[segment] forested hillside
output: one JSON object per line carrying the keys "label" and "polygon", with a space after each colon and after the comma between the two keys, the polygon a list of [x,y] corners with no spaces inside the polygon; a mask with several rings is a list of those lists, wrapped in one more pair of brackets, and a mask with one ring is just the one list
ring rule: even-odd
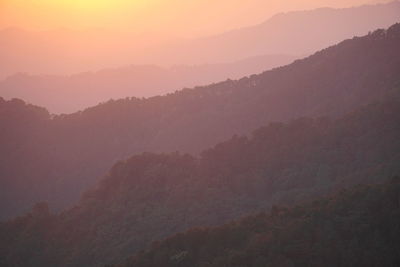
{"label": "forested hillside", "polygon": [[330,7],[321,7],[321,0],[276,1],[254,0],[185,1],[157,0],[136,1],[118,0],[76,1],[24,0],[0,0],[0,267],[354,267],[399,267],[400,260],[400,0],[383,3],[366,3],[373,0],[329,0]]}
{"label": "forested hillside", "polygon": [[154,244],[149,250],[140,253],[123,264],[117,266],[124,267],[219,267],[223,266],[238,267],[252,267],[275,266],[285,267],[296,266],[361,266],[376,267],[380,266],[393,267],[400,266],[400,229],[398,223],[400,219],[400,178],[397,177],[382,185],[366,186],[358,186],[348,190],[344,190],[329,197],[322,198],[302,206],[298,205],[289,207],[273,207],[271,212],[253,216],[216,228],[201,228],[193,229],[185,233],[178,234],[164,241]]}
{"label": "forested hillside", "polygon": [[[396,95],[400,79],[400,23],[387,29],[376,31],[366,36],[353,38],[284,67],[235,81],[230,80],[217,84],[178,91],[172,94],[145,99],[131,98],[112,101],[70,115],[50,116],[43,110],[43,116],[29,120],[29,124],[22,124],[11,115],[1,116],[3,125],[9,125],[7,132],[29,133],[23,144],[17,143],[11,146],[6,136],[0,139],[0,145],[10,147],[0,151],[1,158],[7,158],[7,164],[0,169],[2,186],[0,190],[3,207],[0,214],[3,218],[20,213],[39,200],[48,200],[52,207],[63,207],[77,200],[82,191],[95,183],[99,177],[117,161],[142,152],[171,152],[176,151],[196,153],[225,140],[236,134],[241,135],[274,121],[286,121],[299,117],[339,116],[360,106],[388,96]],[[17,114],[32,107],[27,105],[1,101],[0,106],[13,106]],[[21,198],[21,188],[30,188],[29,192]],[[36,131],[31,131],[29,127],[34,127]]]}
{"label": "forested hillside", "polygon": [[307,118],[296,119],[289,123],[273,123],[254,131],[250,137],[236,136],[205,151],[198,157],[178,153],[162,154],[145,153],[117,163],[95,188],[87,191],[76,206],[59,214],[50,213],[46,203],[37,204],[29,214],[0,224],[0,258],[10,266],[99,266],[110,263],[117,263],[147,246],[152,242],[193,227],[219,225],[234,219],[270,209],[273,204],[291,205],[310,200],[327,193],[359,183],[379,183],[400,173],[400,99],[393,98],[361,108],[338,119],[320,118],[315,119]]}
{"label": "forested hillside", "polygon": [[19,98],[27,102],[47,108],[52,113],[72,113],[111,99],[118,99],[133,96],[140,98],[166,94],[181,88],[207,84],[228,79],[238,79],[247,75],[256,74],[279,66],[283,66],[293,62],[296,57],[285,55],[268,55],[249,58],[240,61],[229,63],[198,65],[191,66],[183,65],[168,68],[155,65],[137,65],[112,69],[105,69],[100,71],[80,73],[68,76],[56,75],[30,75],[21,73],[11,76],[0,82],[0,96],[6,99]]}

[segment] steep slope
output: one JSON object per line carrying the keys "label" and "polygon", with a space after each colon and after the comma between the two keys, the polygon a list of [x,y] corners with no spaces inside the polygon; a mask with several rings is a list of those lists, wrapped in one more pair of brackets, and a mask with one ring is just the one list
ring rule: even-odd
{"label": "steep slope", "polygon": [[[115,161],[143,152],[167,152],[176,151],[197,153],[206,147],[210,147],[229,138],[234,134],[245,134],[272,121],[284,121],[303,116],[311,117],[329,115],[336,116],[368,103],[389,95],[396,95],[400,82],[400,24],[396,24],[387,30],[380,30],[366,36],[348,40],[287,66],[236,81],[229,80],[221,83],[179,91],[175,93],[146,99],[130,98],[108,102],[77,113],[49,118],[30,141],[36,149],[32,150],[27,146],[14,145],[14,154],[19,155],[32,155],[31,164],[21,165],[17,159],[8,165],[7,172],[3,171],[2,180],[13,185],[13,176],[28,181],[42,180],[51,190],[40,189],[32,191],[33,198],[26,203],[33,203],[39,199],[48,200],[52,206],[59,207],[73,202],[88,185],[93,185],[98,177],[108,170]],[[12,194],[18,194],[18,185],[15,193],[8,186],[0,189],[5,192],[9,192],[10,198],[4,203],[17,203]],[[14,214],[27,209],[25,204],[13,210]],[[0,211],[1,216],[13,215],[5,211]],[[8,139],[1,139],[0,143],[8,143]]]}
{"label": "steep slope", "polygon": [[150,65],[140,65],[114,69],[108,69],[96,72],[81,73],[69,76],[45,75],[34,76],[26,74],[16,74],[0,82],[0,96],[6,99],[19,98],[27,102],[47,108],[52,113],[71,113],[113,99],[118,99],[132,96],[139,97],[149,97],[169,93],[182,88],[222,81],[229,78],[234,79],[257,73],[294,62],[294,56],[276,55],[274,56],[260,56],[231,63],[226,63],[190,66],[185,65],[168,68]]}
{"label": "steep slope", "polygon": [[185,233],[176,235],[160,243],[154,244],[148,251],[141,253],[119,266],[130,267],[181,267],[185,266],[200,267],[218,267],[222,266],[239,267],[278,266],[381,266],[394,267],[400,265],[400,231],[398,224],[400,217],[400,178],[398,177],[383,185],[367,186],[359,186],[336,194],[331,197],[319,199],[306,205],[287,208],[283,207],[274,207],[270,213],[253,216],[216,228],[207,228],[193,229]]}
{"label": "steep slope", "polygon": [[295,204],[321,195],[336,189],[359,183],[376,183],[400,173],[400,100],[396,99],[368,106],[336,120],[303,118],[287,124],[273,123],[254,132],[251,138],[237,136],[202,153],[200,158],[177,153],[167,154],[141,154],[116,164],[97,187],[87,192],[76,206],[57,215],[50,214],[45,204],[38,204],[30,214],[0,225],[0,256],[11,266],[101,266],[107,263],[115,263],[142,249],[154,241],[193,227],[218,225],[243,216],[269,209],[274,204]]}
{"label": "steep slope", "polygon": [[15,29],[7,29],[0,32],[0,79],[21,72],[26,72],[32,74],[68,74],[133,64],[144,64],[167,65],[184,64],[188,65],[199,64],[210,64],[237,61],[249,57],[270,54],[287,54],[299,56],[307,55],[343,40],[354,36],[363,35],[378,28],[386,28],[395,23],[400,21],[400,3],[396,1],[391,3],[342,9],[334,9],[326,8],[281,14],[274,16],[262,24],[225,33],[215,36],[200,39],[182,40],[170,36],[164,37],[146,36],[95,30],[77,32],[63,29],[54,31],[40,32],[32,32]]}

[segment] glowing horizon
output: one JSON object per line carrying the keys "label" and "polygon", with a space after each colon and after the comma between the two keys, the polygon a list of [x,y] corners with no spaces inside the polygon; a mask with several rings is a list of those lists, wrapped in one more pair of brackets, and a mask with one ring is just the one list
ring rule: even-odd
{"label": "glowing horizon", "polygon": [[216,1],[200,0],[185,1],[181,0],[44,0],[0,0],[0,29],[8,27],[17,27],[32,30],[48,30],[58,28],[66,28],[76,30],[95,28],[120,29],[136,32],[152,32],[184,36],[195,36],[211,34],[258,23],[277,13],[290,11],[323,7],[332,7],[336,8],[383,2],[389,2],[384,0],[298,0],[294,1],[284,0],[274,0],[270,1],[260,0],[250,0],[245,2],[241,0],[220,0]]}

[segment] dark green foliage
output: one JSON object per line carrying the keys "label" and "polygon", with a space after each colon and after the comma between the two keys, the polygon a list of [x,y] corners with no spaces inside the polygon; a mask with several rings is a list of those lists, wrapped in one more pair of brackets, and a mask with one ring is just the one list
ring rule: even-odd
{"label": "dark green foliage", "polygon": [[178,234],[154,245],[149,249],[138,254],[118,267],[219,267],[223,266],[236,267],[297,266],[336,266],[379,266],[395,267],[400,265],[400,178],[398,177],[383,185],[365,186],[359,186],[337,193],[331,197],[319,199],[306,205],[287,208],[280,208],[274,207],[270,213],[253,216],[222,226],[214,228],[193,229],[183,234]]}
{"label": "dark green foliage", "polygon": [[[73,208],[56,215],[48,214],[45,204],[37,205],[31,214],[2,224],[0,228],[0,256],[13,266],[95,266],[119,262],[155,241],[191,228],[219,225],[240,217],[271,209],[272,205],[293,205],[354,184],[380,182],[400,172],[400,102],[396,99],[390,99],[360,109],[338,119],[313,119],[303,118],[287,123],[273,123],[254,132],[251,137],[235,137],[203,152],[199,158],[178,153],[162,154],[145,153],[117,163],[95,189],[86,192],[80,202]],[[215,238],[217,243],[219,239],[228,240],[240,250],[247,235],[239,230],[233,234],[228,231]],[[242,252],[233,251],[228,257],[237,262],[246,262]],[[178,249],[173,258],[179,262],[192,255]],[[220,255],[217,247],[198,252],[202,255]],[[271,259],[257,256],[257,264],[262,266]],[[290,263],[286,257],[275,259],[283,266]],[[300,253],[295,243],[288,253],[292,255]],[[283,212],[282,208],[274,207],[271,213],[277,216]],[[347,206],[343,204],[341,212],[346,213]],[[157,261],[163,262],[165,258],[159,255]],[[226,259],[220,259],[223,267]],[[197,237],[198,229],[192,234]],[[304,231],[310,231],[307,224]]]}
{"label": "dark green foliage", "polygon": [[[117,161],[145,151],[195,153],[229,138],[234,134],[241,135],[274,121],[286,121],[303,116],[312,117],[340,115],[388,95],[399,94],[391,91],[400,85],[400,25],[396,24],[387,30],[380,30],[366,36],[348,40],[284,67],[235,81],[230,80],[207,86],[181,90],[173,94],[145,99],[129,98],[105,103],[74,114],[51,117],[41,109],[40,116],[25,114],[22,120],[18,114],[34,108],[20,103],[14,111],[16,115],[10,114],[0,117],[1,132],[7,124],[7,134],[0,134],[0,184],[1,207],[0,217],[8,217],[23,211],[36,202],[46,200],[52,206],[61,207],[75,202],[83,190],[88,188]],[[335,176],[327,165],[319,171],[328,173],[325,177]],[[294,184],[283,182],[279,185],[274,182],[273,186],[294,187]],[[13,104],[0,100],[0,110]],[[285,174],[288,180],[295,174],[289,168]],[[310,181],[324,184],[328,181]],[[301,176],[306,176],[305,172],[311,168],[306,168]],[[237,140],[239,146],[243,140]]]}

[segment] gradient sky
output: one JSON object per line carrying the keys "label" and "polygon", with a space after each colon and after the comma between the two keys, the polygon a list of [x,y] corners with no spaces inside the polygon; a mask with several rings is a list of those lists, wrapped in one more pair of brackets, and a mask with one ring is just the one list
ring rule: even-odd
{"label": "gradient sky", "polygon": [[177,36],[190,37],[213,34],[247,25],[260,23],[275,13],[301,9],[308,9],[320,7],[345,7],[389,1],[385,0],[245,0],[117,0],[0,0],[0,28],[17,27],[34,30],[45,30],[63,27],[78,30],[92,28],[100,28],[117,29],[127,31],[161,33]]}

